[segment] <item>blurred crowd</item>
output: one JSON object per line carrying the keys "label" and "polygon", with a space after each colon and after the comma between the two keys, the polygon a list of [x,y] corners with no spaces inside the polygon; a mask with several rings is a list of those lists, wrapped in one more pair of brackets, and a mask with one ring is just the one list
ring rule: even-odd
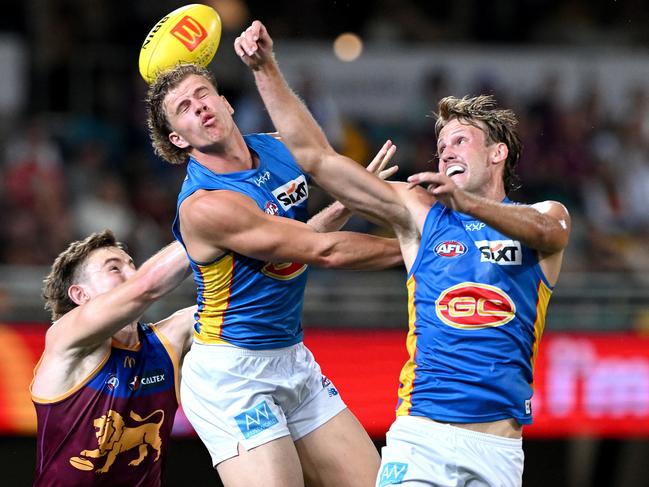
{"label": "blurred crowd", "polygon": [[[113,229],[140,261],[173,238],[170,229],[175,210],[175,199],[185,168],[172,167],[154,156],[146,135],[143,109],[144,85],[131,71],[108,79],[101,72],[91,73],[88,82],[99,84],[103,96],[87,105],[68,88],[74,70],[69,69],[79,52],[102,57],[108,44],[131,54],[115,66],[135,66],[139,43],[155,19],[180,4],[164,0],[149,8],[139,3],[127,10],[129,2],[116,2],[65,0],[49,1],[32,0],[13,4],[0,22],[1,32],[19,36],[30,51],[28,99],[23,111],[0,122],[0,209],[4,217],[0,230],[0,265],[48,265],[69,241],[106,227]],[[554,198],[566,204],[574,218],[573,239],[566,267],[577,270],[649,271],[649,95],[644,85],[629,86],[619,118],[606,111],[596,86],[585,88],[578,98],[566,101],[556,94],[562,81],[559,75],[548,75],[543,89],[522,99],[514,98],[495,82],[476,79],[474,93],[493,93],[502,107],[513,108],[519,116],[524,148],[519,170],[522,187],[511,196],[522,203]],[[394,42],[469,41],[523,43],[586,43],[595,38],[630,46],[646,41],[648,30],[641,28],[647,9],[641,2],[613,2],[596,6],[580,0],[564,1],[480,2],[468,0],[450,3],[384,0],[363,3],[363,8],[332,2],[309,1],[299,9],[312,12],[295,22],[294,2],[265,3],[215,0],[211,2],[224,18],[224,44],[254,16],[265,19],[275,37],[328,37],[345,29],[359,31],[369,40]],[[338,149],[365,164],[388,136],[398,143],[399,180],[414,172],[436,167],[433,120],[425,116],[443,95],[453,94],[448,85],[448,72],[431,70],[421,92],[412,96],[419,109],[396,124],[351,118],[308,78],[296,88],[315,114]],[[227,78],[220,88],[235,107],[237,121],[245,132],[273,131],[249,86]],[[351,226],[371,231],[381,231],[355,219]],[[314,210],[327,200],[316,192]]]}

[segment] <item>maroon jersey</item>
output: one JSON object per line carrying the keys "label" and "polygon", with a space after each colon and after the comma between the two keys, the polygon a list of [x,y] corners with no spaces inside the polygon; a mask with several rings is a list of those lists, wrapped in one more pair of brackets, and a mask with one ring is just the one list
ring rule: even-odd
{"label": "maroon jersey", "polygon": [[46,400],[33,396],[37,417],[37,459],[34,486],[52,487],[61,486],[157,487],[161,485],[163,467],[174,418],[178,405],[178,362],[170,346],[156,331],[154,326],[142,324],[138,325],[139,345],[133,348],[124,348],[113,342],[110,353],[86,380],[58,399]]}

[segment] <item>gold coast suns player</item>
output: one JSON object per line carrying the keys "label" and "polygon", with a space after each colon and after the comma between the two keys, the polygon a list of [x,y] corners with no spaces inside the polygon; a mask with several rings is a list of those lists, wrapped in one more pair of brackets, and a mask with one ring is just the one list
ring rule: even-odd
{"label": "gold coast suns player", "polygon": [[231,105],[218,92],[209,72],[195,65],[185,64],[160,75],[149,89],[147,101],[149,127],[155,151],[170,163],[187,164],[187,175],[179,194],[173,232],[189,254],[197,289],[198,310],[194,344],[184,363],[181,395],[184,411],[209,451],[225,486],[302,486],[306,478],[308,485],[371,486],[379,465],[378,452],[352,413],[346,408],[334,385],[324,376],[308,349],[302,343],[301,311],[309,264],[329,268],[380,269],[402,262],[396,240],[337,230],[350,214],[338,203],[307,221],[308,179],[282,142],[267,134],[242,135],[233,120]]}

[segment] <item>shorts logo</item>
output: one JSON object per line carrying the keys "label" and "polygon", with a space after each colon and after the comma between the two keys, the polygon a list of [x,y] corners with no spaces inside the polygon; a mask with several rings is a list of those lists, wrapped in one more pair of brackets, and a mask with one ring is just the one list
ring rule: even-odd
{"label": "shorts logo", "polygon": [[327,393],[329,397],[337,396],[339,394],[337,390],[333,384],[332,383],[330,379],[323,375],[321,381],[322,379],[322,385],[327,391]]}
{"label": "shorts logo", "polygon": [[379,487],[383,487],[387,485],[398,484],[403,481],[408,468],[408,464],[404,463],[396,462],[385,463],[379,475]]}
{"label": "shorts logo", "polygon": [[266,401],[262,401],[262,402],[238,415],[234,418],[245,438],[247,439],[261,432],[278,423],[277,417],[273,414]]}
{"label": "shorts logo", "polygon": [[449,288],[442,292],[436,302],[436,314],[441,321],[454,328],[475,330],[504,325],[514,318],[516,310],[514,302],[505,292],[496,287],[484,284],[471,282],[465,282]]}
{"label": "shorts logo", "polygon": [[304,175],[300,175],[300,176],[279,187],[272,191],[272,193],[277,199],[282,207],[285,211],[292,207],[297,205],[304,201],[308,198],[308,186]]}
{"label": "shorts logo", "polygon": [[197,48],[207,36],[207,31],[200,23],[190,16],[184,16],[169,32],[184,45],[190,52]]}
{"label": "shorts logo", "polygon": [[457,257],[462,255],[466,253],[466,247],[463,243],[456,241],[445,241],[437,244],[434,249],[435,253],[440,256],[448,258]]}
{"label": "shorts logo", "polygon": [[497,240],[493,241],[483,240],[481,241],[476,241],[475,243],[481,253],[481,262],[488,262],[500,265],[522,265],[522,256],[521,245],[519,241],[507,240]]}

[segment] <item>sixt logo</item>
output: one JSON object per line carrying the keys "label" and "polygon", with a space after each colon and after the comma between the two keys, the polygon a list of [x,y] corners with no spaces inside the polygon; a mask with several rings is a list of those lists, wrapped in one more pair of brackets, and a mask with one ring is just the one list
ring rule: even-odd
{"label": "sixt logo", "polygon": [[261,432],[278,423],[278,420],[270,409],[265,401],[262,402],[238,415],[234,418],[245,438],[247,439]]}
{"label": "sixt logo", "polygon": [[379,475],[379,487],[383,487],[387,485],[398,484],[403,482],[406,473],[408,469],[408,464],[404,463],[396,462],[389,462],[384,465]]}
{"label": "sixt logo", "polygon": [[446,324],[454,328],[475,330],[504,325],[515,317],[516,308],[512,299],[502,290],[494,286],[472,282],[465,282],[449,288],[442,292],[435,303],[436,313],[439,319]]}
{"label": "sixt logo", "polygon": [[475,243],[481,253],[481,262],[488,262],[500,265],[522,265],[522,256],[521,245],[519,241],[507,240],[497,240],[493,241],[483,240],[481,241],[476,241]]}
{"label": "sixt logo", "polygon": [[271,175],[269,171],[265,171],[265,172],[254,179],[255,184],[259,187],[263,184],[270,180]]}
{"label": "sixt logo", "polygon": [[466,253],[467,248],[463,243],[456,241],[446,241],[437,244],[434,249],[435,253],[442,257],[451,258],[460,256]]}
{"label": "sixt logo", "polygon": [[207,36],[207,31],[200,23],[190,16],[184,16],[169,32],[184,45],[190,52],[195,50]]}
{"label": "sixt logo", "polygon": [[308,198],[308,186],[304,175],[300,175],[299,177],[273,190],[272,193],[280,203],[283,209],[286,210],[304,201]]}

